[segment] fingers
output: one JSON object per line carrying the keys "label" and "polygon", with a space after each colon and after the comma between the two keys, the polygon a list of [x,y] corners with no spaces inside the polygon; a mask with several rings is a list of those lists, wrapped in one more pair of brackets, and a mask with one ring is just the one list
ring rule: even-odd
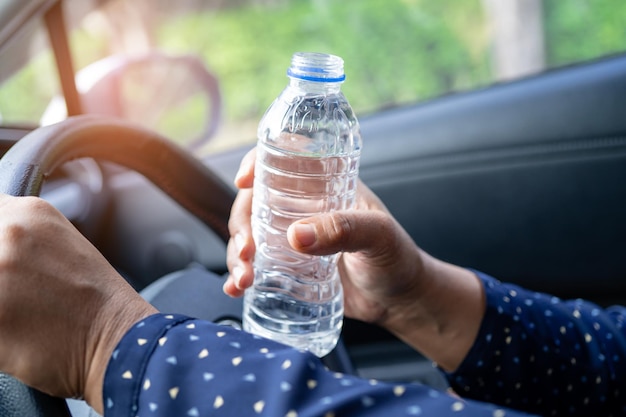
{"label": "fingers", "polygon": [[[387,253],[390,246],[396,243],[393,238],[394,233],[384,233],[386,229],[393,231],[395,227],[394,221],[378,198],[360,181],[358,188],[357,210],[319,215],[293,224],[288,231],[288,239],[293,248],[302,252],[315,255],[323,255],[341,252],[353,252],[362,251],[366,254]],[[240,190],[231,210],[229,225],[230,238],[227,250],[227,264],[230,274],[223,287],[226,294],[235,297],[243,295],[245,289],[252,285],[254,277],[252,263],[255,251],[251,228],[252,190],[256,152],[256,148],[244,155],[234,182]]]}
{"label": "fingers", "polygon": [[253,148],[244,156],[242,160],[238,171],[235,177],[234,184],[240,189],[251,188],[253,184],[254,176],[254,169],[256,157],[256,148]]}
{"label": "fingers", "polygon": [[50,394],[61,397],[84,396],[96,409],[101,402],[103,375],[110,356],[124,333],[138,319],[156,311],[132,289],[88,240],[54,207],[38,197],[11,197],[0,194],[0,284],[2,300],[0,306],[0,370],[11,374],[28,384]]}
{"label": "fingers", "polygon": [[222,288],[227,295],[234,297],[242,296],[246,288],[252,284],[253,279],[252,262],[255,250],[254,243],[252,239],[251,226],[252,187],[254,179],[254,169],[256,154],[256,147],[246,154],[242,160],[238,171],[235,177],[235,184],[240,190],[232,206],[229,221],[230,238],[227,248],[227,266],[230,274]]}
{"label": "fingers", "polygon": [[255,250],[251,229],[251,220],[252,190],[248,188],[240,190],[233,204],[229,221],[229,229],[231,237],[227,247],[227,264],[230,274],[224,285],[224,292],[229,295],[235,297],[243,295],[244,290],[252,284],[253,278],[252,260],[254,256]]}
{"label": "fingers", "polygon": [[375,210],[367,211],[351,210],[329,213],[315,216],[292,224],[288,230],[288,239],[293,248],[299,251],[314,255],[326,255],[341,252],[361,252],[373,256],[386,251],[393,242],[395,225],[393,220],[386,212]]}
{"label": "fingers", "polygon": [[287,232],[289,242],[293,248],[304,253],[315,255],[326,255],[341,252],[353,252],[362,251],[367,254],[372,252],[378,245],[372,245],[376,242],[384,244],[394,235],[384,230],[393,231],[396,224],[384,205],[380,200],[363,182],[358,180],[356,207],[352,210],[343,211],[321,214],[292,224]]}

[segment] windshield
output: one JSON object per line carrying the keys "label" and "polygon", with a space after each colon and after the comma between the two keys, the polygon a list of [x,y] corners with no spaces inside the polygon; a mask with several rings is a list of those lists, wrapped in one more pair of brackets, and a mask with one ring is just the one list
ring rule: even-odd
{"label": "windshield", "polygon": [[[265,110],[287,83],[285,72],[293,51],[331,52],[344,58],[347,77],[343,90],[359,116],[398,106],[408,105],[450,93],[483,87],[498,82],[529,76],[550,69],[626,51],[626,30],[622,20],[626,13],[626,3],[622,0],[582,0],[566,2],[555,0],[465,0],[326,0],[218,1],[112,0],[69,23],[72,29],[70,38],[75,67],[79,71],[111,55],[137,56],[155,51],[170,57],[193,56],[202,62],[205,80],[214,79],[216,87],[198,95],[183,92],[203,89],[179,84],[186,75],[169,72],[150,87],[150,94],[140,92],[132,82],[124,87],[134,112],[145,105],[150,110],[134,117],[148,121],[147,115],[157,115],[148,123],[172,137],[192,136],[210,130],[210,139],[202,147],[202,152],[219,150],[255,140],[257,123]],[[49,107],[60,89],[49,48],[33,46],[37,38],[40,46],[42,37],[32,37],[32,59],[10,74],[0,74],[0,113],[4,125],[27,123],[34,126],[65,117],[58,107]],[[176,101],[163,112],[152,109],[161,98],[176,95],[167,88],[177,93]],[[65,2],[66,15],[78,0]],[[0,61],[11,59],[4,47]],[[133,78],[143,80],[151,78],[143,72]]]}

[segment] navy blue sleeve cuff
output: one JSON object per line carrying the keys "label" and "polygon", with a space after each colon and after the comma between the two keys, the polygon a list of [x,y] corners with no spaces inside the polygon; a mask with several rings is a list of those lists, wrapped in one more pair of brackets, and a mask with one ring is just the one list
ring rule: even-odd
{"label": "navy blue sleeve cuff", "polygon": [[485,274],[474,271],[483,283],[486,296],[486,312],[475,342],[457,371],[445,375],[453,388],[463,396],[541,414],[582,416],[618,414],[626,411],[626,401],[619,392],[626,382],[626,340],[623,325],[623,307],[605,310],[592,303],[582,300],[565,301],[547,294],[530,291],[515,285],[502,283]]}
{"label": "navy blue sleeve cuff", "polygon": [[237,416],[293,417],[298,416],[323,417],[332,415],[368,417],[437,415],[443,417],[491,417],[496,416],[519,417],[520,413],[491,405],[462,400],[420,384],[385,383],[327,371],[319,359],[310,354],[239,331],[183,316],[157,314],[140,321],[124,336],[112,356],[105,376],[103,397],[106,417]]}
{"label": "navy blue sleeve cuff", "polygon": [[192,319],[186,316],[167,314],[154,314],[135,324],[121,340],[111,356],[105,375],[103,387],[103,395],[104,413],[106,417],[135,417],[143,377],[152,354],[168,330],[177,325]]}

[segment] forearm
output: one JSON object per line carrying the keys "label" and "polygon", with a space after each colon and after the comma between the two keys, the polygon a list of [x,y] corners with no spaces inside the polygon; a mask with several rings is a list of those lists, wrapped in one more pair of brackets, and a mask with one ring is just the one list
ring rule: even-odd
{"label": "forearm", "polygon": [[294,416],[303,415],[319,417],[332,415],[351,416],[367,416],[435,415],[443,417],[491,417],[498,415],[520,417],[521,413],[499,410],[491,405],[461,400],[425,386],[414,384],[392,384],[363,379],[330,371],[314,356],[243,332],[180,316],[159,315],[149,317],[136,325],[123,338],[108,366],[104,387],[105,417],[130,416],[148,416],[153,417],[186,415],[199,417],[225,415]]}
{"label": "forearm", "polygon": [[585,300],[563,301],[553,296],[529,291],[510,284],[503,284],[480,273],[485,284],[487,305],[486,315],[475,344],[457,371],[449,376],[450,383],[455,390],[473,398],[490,401],[533,412],[578,416],[601,415],[620,415],[626,402],[620,392],[626,382],[626,333],[622,324],[624,308],[607,311]]}
{"label": "forearm", "polygon": [[485,299],[483,285],[473,272],[438,260],[422,252],[421,258],[423,266],[419,280],[423,283],[415,294],[408,294],[409,302],[399,304],[388,313],[388,318],[382,325],[402,340],[435,362],[445,370],[452,371],[459,366],[474,343],[485,311]]}

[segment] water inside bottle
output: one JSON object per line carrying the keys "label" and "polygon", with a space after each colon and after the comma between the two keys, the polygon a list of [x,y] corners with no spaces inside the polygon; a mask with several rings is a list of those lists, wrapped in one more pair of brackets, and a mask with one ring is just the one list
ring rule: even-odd
{"label": "water inside bottle", "polygon": [[244,301],[244,329],[298,348],[306,349],[319,356],[327,354],[336,344],[341,330],[343,314],[343,296],[336,265],[337,255],[321,256],[304,255],[291,249],[286,237],[287,228],[295,221],[320,213],[345,209],[352,206],[356,190],[358,167],[358,155],[344,155],[323,157],[312,155],[304,156],[259,143],[255,176],[253,215],[253,233],[257,249],[255,261],[255,283],[247,292]]}

